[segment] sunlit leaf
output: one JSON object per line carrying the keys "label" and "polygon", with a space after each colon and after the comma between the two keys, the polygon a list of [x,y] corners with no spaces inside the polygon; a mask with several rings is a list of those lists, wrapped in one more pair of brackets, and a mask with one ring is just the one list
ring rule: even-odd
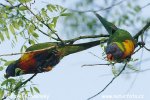
{"label": "sunlit leaf", "polygon": [[70,16],[72,14],[70,13],[62,13],[61,16]]}
{"label": "sunlit leaf", "polygon": [[19,0],[19,2],[23,3],[27,3],[33,0]]}
{"label": "sunlit leaf", "polygon": [[41,93],[40,92],[37,87],[33,87],[33,88],[37,93]]}
{"label": "sunlit leaf", "polygon": [[2,33],[0,31],[0,38],[3,42],[4,41],[4,37]]}
{"label": "sunlit leaf", "polygon": [[4,90],[0,89],[0,98],[3,98],[4,94]]}
{"label": "sunlit leaf", "polygon": [[23,6],[20,6],[19,9],[20,10],[22,11],[27,10],[27,7]]}
{"label": "sunlit leaf", "polygon": [[34,94],[32,87],[30,87],[30,91],[33,96]]}
{"label": "sunlit leaf", "polygon": [[15,31],[13,25],[11,24],[10,23],[9,28],[10,30],[13,35],[15,35]]}
{"label": "sunlit leaf", "polygon": [[1,65],[0,70],[1,71],[4,69]]}
{"label": "sunlit leaf", "polygon": [[10,40],[10,36],[8,30],[7,31],[6,29],[5,34],[8,40],[9,38]]}

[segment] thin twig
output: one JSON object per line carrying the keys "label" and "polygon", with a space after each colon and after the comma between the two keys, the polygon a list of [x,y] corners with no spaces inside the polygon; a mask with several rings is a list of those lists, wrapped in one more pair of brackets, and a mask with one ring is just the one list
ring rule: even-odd
{"label": "thin twig", "polygon": [[104,65],[108,65],[108,66],[112,64],[86,64],[81,66],[82,67],[89,66],[93,66]]}
{"label": "thin twig", "polygon": [[147,4],[140,8],[142,9],[147,8],[145,7],[150,6],[150,3]]}
{"label": "thin twig", "polygon": [[132,55],[133,55],[139,51],[142,47],[141,47],[137,49]]}
{"label": "thin twig", "polygon": [[102,92],[106,90],[106,89],[118,76],[124,71],[127,64],[127,62],[126,62],[121,71],[115,76],[111,79],[111,80],[101,91],[89,98],[86,100],[90,100],[95,97],[102,93]]}
{"label": "thin twig", "polygon": [[[146,68],[148,69],[145,69],[137,71],[127,72],[123,72],[122,75],[127,74],[142,73],[148,71],[150,71],[150,68]],[[99,77],[111,76],[113,74],[104,74]]]}
{"label": "thin twig", "polygon": [[0,4],[0,5],[4,7],[8,7],[9,10],[13,9],[17,7],[17,8],[21,6],[21,4],[18,4],[14,6],[10,6],[10,7],[1,3]]}
{"label": "thin twig", "polygon": [[108,7],[99,9],[97,10],[88,10],[82,11],[71,9],[67,9],[74,12],[81,13],[94,12],[104,11],[112,8],[118,5],[119,5],[124,2],[128,0],[123,0],[119,2]]}
{"label": "thin twig", "polygon": [[143,47],[148,51],[150,51],[150,49],[145,46]]}

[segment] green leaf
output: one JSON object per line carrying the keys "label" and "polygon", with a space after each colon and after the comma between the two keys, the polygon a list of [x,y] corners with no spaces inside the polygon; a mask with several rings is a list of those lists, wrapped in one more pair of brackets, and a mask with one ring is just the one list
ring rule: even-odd
{"label": "green leaf", "polygon": [[13,25],[11,24],[10,23],[9,28],[10,30],[13,35],[15,35],[15,31]]}
{"label": "green leaf", "polygon": [[63,8],[61,12],[62,13],[63,13],[68,9],[64,8]]}
{"label": "green leaf", "polygon": [[46,11],[43,7],[42,9],[42,13],[41,11],[42,15],[43,16],[45,17],[48,16]]}
{"label": "green leaf", "polygon": [[47,7],[50,12],[54,12],[53,11],[50,4],[48,5],[47,6]]}
{"label": "green leaf", "polygon": [[16,84],[15,88],[20,86],[22,83],[20,80],[19,82],[16,83],[18,84]]}
{"label": "green leaf", "polygon": [[35,44],[34,40],[29,39],[29,44],[33,45],[34,44]]}
{"label": "green leaf", "polygon": [[32,87],[30,87],[30,91],[33,96],[34,94]]}
{"label": "green leaf", "polygon": [[4,90],[0,89],[0,98],[3,98],[4,94]]}
{"label": "green leaf", "polygon": [[20,10],[22,11],[27,10],[27,7],[23,6],[20,6],[19,9]]}
{"label": "green leaf", "polygon": [[33,32],[32,31],[32,35],[36,38],[40,37],[39,36],[37,33]]}
{"label": "green leaf", "polygon": [[1,65],[0,70],[1,71],[4,69]]}
{"label": "green leaf", "polygon": [[54,12],[52,11],[57,11],[56,6],[51,4],[48,4],[47,7],[49,11]]}
{"label": "green leaf", "polygon": [[0,19],[0,24],[6,24],[5,19],[4,21],[1,17]]}
{"label": "green leaf", "polygon": [[56,25],[56,24],[59,17],[54,17],[52,21],[52,23],[55,23],[53,24],[55,29]]}
{"label": "green leaf", "polygon": [[118,75],[118,71],[116,70],[115,66],[112,66],[112,72],[114,76],[117,76]]}
{"label": "green leaf", "polygon": [[72,14],[70,13],[62,13],[61,16],[70,16]]}
{"label": "green leaf", "polygon": [[27,96],[28,95],[28,91],[24,88],[24,92]]}
{"label": "green leaf", "polygon": [[8,61],[3,58],[0,58],[0,61],[5,62],[6,62]]}
{"label": "green leaf", "polygon": [[15,79],[11,79],[13,78],[9,79],[8,79],[2,82],[1,86],[5,86],[4,85],[9,83],[14,84],[15,83]]}
{"label": "green leaf", "polygon": [[9,39],[10,39],[9,33],[7,29],[5,32],[5,34],[8,40]]}
{"label": "green leaf", "polygon": [[1,15],[5,18],[7,18],[8,17],[6,13],[4,13]]}
{"label": "green leaf", "polygon": [[19,2],[23,3],[27,3],[33,0],[19,0]]}
{"label": "green leaf", "polygon": [[51,23],[47,25],[53,30],[51,31],[55,32],[55,28],[54,30],[55,26],[54,28],[54,23]]}
{"label": "green leaf", "polygon": [[133,66],[129,64],[128,65],[127,67],[130,69],[135,71],[139,71],[139,69],[134,66]]}
{"label": "green leaf", "polygon": [[19,30],[19,25],[17,21],[13,21],[12,23],[15,29]]}
{"label": "green leaf", "polygon": [[33,87],[33,88],[37,93],[41,93],[40,92],[37,87]]}
{"label": "green leaf", "polygon": [[23,27],[23,22],[24,21],[20,20],[18,21],[18,25]]}
{"label": "green leaf", "polygon": [[13,61],[8,61],[3,65],[6,66],[7,66],[14,62],[16,60],[11,60]]}
{"label": "green leaf", "polygon": [[35,26],[34,25],[30,25],[28,31],[29,33],[33,33],[35,29]]}
{"label": "green leaf", "polygon": [[0,31],[0,38],[3,42],[4,41],[4,37],[2,33]]}
{"label": "green leaf", "polygon": [[126,20],[129,18],[128,15],[123,15],[123,18]]}
{"label": "green leaf", "polygon": [[134,11],[138,12],[142,9],[141,8],[140,6],[136,6],[134,9]]}

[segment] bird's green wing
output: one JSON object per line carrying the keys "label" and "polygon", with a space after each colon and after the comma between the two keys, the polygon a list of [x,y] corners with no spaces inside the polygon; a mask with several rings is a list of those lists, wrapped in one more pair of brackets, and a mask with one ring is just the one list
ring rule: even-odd
{"label": "bird's green wing", "polygon": [[26,49],[26,52],[31,51],[38,50],[46,48],[57,45],[57,43],[53,42],[47,42],[45,43],[40,43],[33,45]]}

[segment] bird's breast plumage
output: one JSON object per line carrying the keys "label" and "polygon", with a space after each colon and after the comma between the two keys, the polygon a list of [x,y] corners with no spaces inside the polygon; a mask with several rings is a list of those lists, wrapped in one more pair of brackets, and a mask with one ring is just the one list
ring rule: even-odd
{"label": "bird's breast plumage", "polygon": [[135,47],[134,42],[131,40],[125,40],[123,43],[125,49],[123,57],[122,56],[123,59],[127,57],[132,55],[134,51]]}

